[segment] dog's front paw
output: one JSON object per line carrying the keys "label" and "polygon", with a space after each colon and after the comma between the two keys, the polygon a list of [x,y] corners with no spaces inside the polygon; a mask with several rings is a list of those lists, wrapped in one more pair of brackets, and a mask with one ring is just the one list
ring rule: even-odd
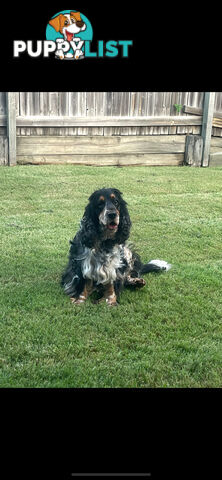
{"label": "dog's front paw", "polygon": [[125,283],[127,287],[128,286],[131,286],[139,288],[141,288],[146,285],[146,281],[142,278],[132,277],[128,276]]}
{"label": "dog's front paw", "polygon": [[111,297],[106,298],[106,304],[110,307],[118,306],[118,304],[116,300],[116,299],[115,295],[113,298],[109,298]]}
{"label": "dog's front paw", "polygon": [[56,58],[63,59],[64,59],[64,53],[62,49],[60,49],[56,51],[55,54]]}
{"label": "dog's front paw", "polygon": [[71,297],[70,299],[72,304],[79,305],[81,305],[85,303],[85,297],[84,297],[80,295],[78,298]]}
{"label": "dog's front paw", "polygon": [[78,49],[75,51],[75,59],[77,59],[77,61],[80,57],[84,56],[84,54],[82,50]]}

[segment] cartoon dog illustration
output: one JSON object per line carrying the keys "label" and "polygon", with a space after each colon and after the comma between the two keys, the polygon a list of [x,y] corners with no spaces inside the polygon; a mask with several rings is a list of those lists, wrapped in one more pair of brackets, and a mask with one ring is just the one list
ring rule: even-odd
{"label": "cartoon dog illustration", "polygon": [[[70,12],[70,14],[60,14],[56,17],[50,20],[49,23],[55,30],[63,35],[64,40],[60,38],[56,40],[57,42],[58,48],[55,53],[56,57],[61,58],[59,59],[70,58],[78,59],[84,56],[84,53],[81,48],[82,48],[84,42],[78,37],[74,35],[86,29],[86,25],[81,18],[80,12]],[[71,52],[63,53],[66,52],[66,48],[62,48],[65,42],[68,42],[67,45],[71,43],[74,53],[73,55]]]}

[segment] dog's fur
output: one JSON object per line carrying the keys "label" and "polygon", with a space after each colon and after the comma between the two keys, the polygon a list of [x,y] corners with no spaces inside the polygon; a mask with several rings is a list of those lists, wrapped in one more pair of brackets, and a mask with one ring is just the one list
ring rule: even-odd
{"label": "dog's fur", "polygon": [[123,199],[119,190],[114,188],[104,188],[94,192],[90,197],[80,224],[80,228],[71,243],[68,265],[62,277],[62,284],[66,294],[70,296],[73,303],[78,304],[84,303],[87,297],[95,290],[100,290],[102,293],[102,301],[104,299],[109,306],[117,305],[117,299],[122,289],[126,286],[143,287],[146,281],[140,275],[152,272],[157,272],[163,270],[167,270],[171,267],[167,262],[159,260],[153,260],[146,264],[142,263],[138,254],[129,247],[126,243],[130,233],[131,222],[126,203]]}

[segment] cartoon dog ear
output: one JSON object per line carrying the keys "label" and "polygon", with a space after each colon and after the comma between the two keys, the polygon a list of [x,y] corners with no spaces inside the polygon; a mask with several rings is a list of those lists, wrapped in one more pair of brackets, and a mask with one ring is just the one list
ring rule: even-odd
{"label": "cartoon dog ear", "polygon": [[80,12],[71,12],[70,15],[74,17],[76,21],[82,21],[80,14]]}
{"label": "cartoon dog ear", "polygon": [[58,16],[50,20],[49,23],[56,31],[57,32],[59,31],[60,27],[60,18],[64,15],[60,14]]}

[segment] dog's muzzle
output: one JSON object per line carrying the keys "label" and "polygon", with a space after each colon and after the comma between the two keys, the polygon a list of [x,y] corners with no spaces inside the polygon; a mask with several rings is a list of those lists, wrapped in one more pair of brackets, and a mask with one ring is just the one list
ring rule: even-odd
{"label": "dog's muzzle", "polygon": [[107,223],[106,225],[109,230],[113,230],[114,231],[118,229],[119,221],[119,216],[116,211],[111,211],[113,212],[107,212]]}
{"label": "dog's muzzle", "polygon": [[100,224],[101,224],[108,230],[113,232],[117,231],[119,223],[119,215],[117,211],[115,210],[110,210],[104,209],[102,213],[100,214],[99,218]]}

